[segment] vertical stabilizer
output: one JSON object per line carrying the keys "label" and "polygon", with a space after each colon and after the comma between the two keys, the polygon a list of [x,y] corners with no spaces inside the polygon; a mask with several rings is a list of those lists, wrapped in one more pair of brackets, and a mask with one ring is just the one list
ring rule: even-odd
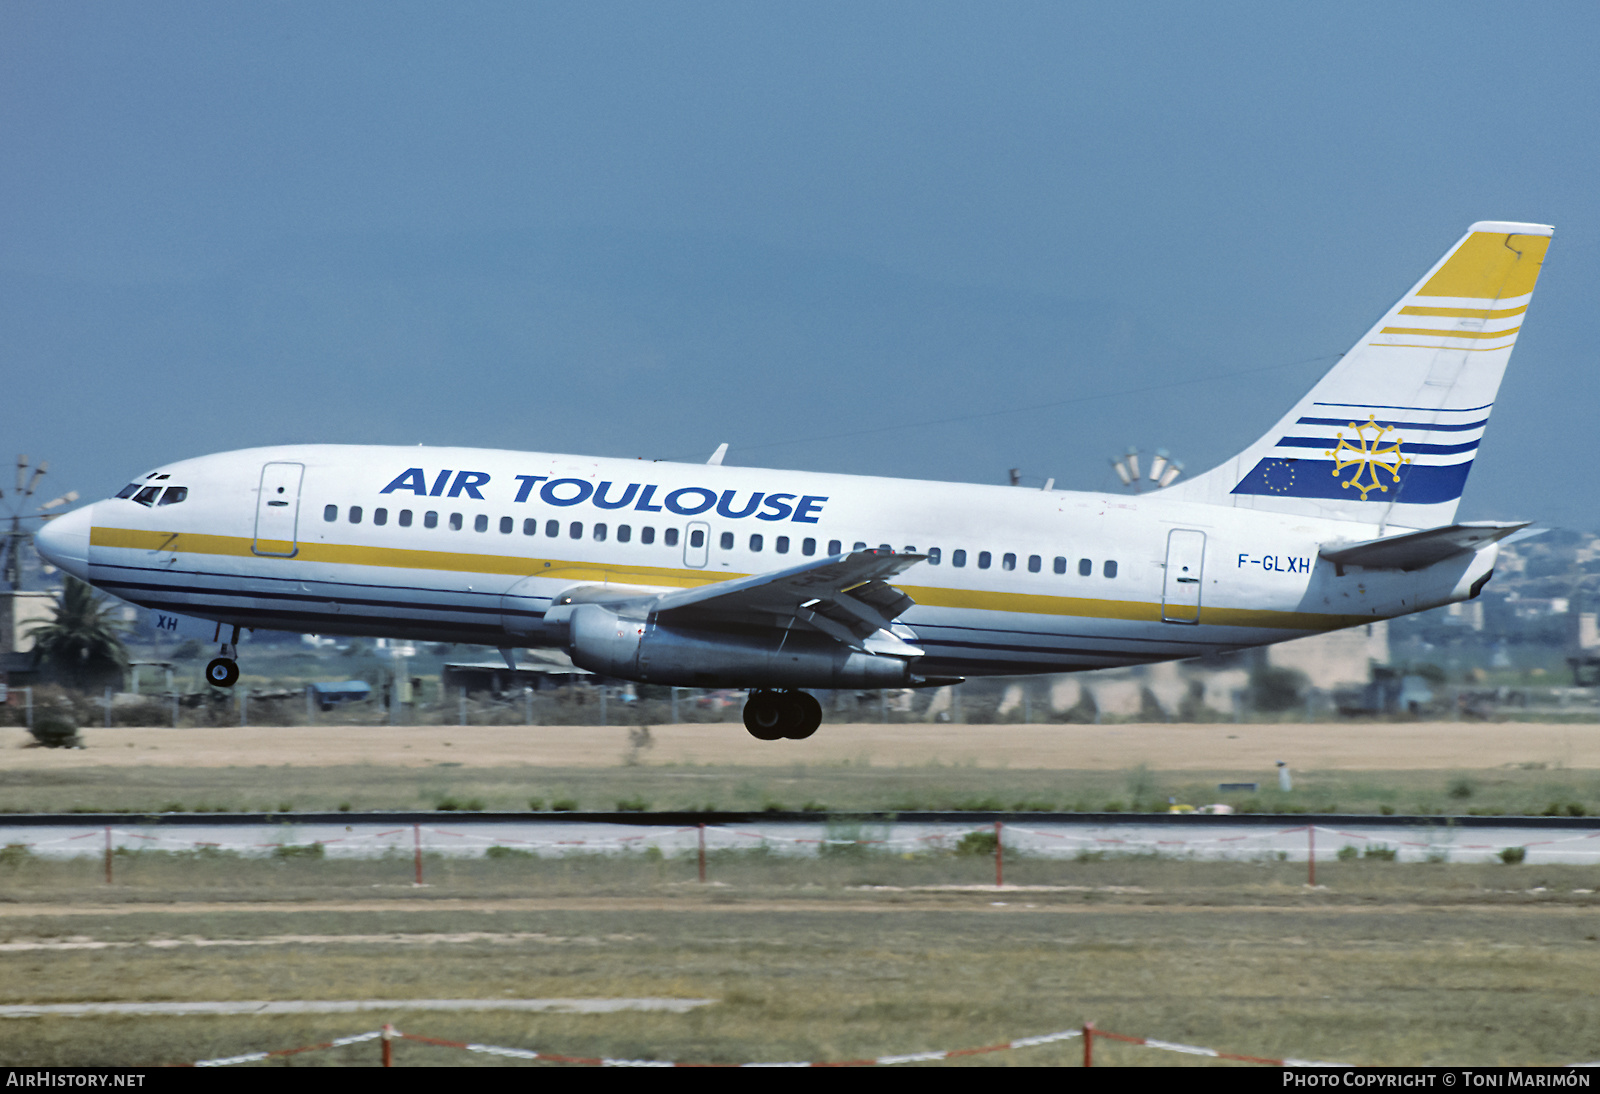
{"label": "vertical stabilizer", "polygon": [[1550,226],[1480,221],[1370,330],[1274,428],[1245,451],[1215,469],[1164,492],[1167,496],[1234,506],[1420,529],[1446,524],[1452,520],[1528,307],[1552,233]]}

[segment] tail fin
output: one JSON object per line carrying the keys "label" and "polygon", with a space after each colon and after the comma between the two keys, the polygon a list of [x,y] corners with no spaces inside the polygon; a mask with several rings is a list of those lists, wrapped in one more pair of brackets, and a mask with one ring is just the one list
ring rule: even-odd
{"label": "tail fin", "polygon": [[1539,274],[1553,228],[1533,224],[1479,222],[1370,330],[1274,428],[1245,451],[1215,469],[1163,492],[1167,496],[1241,507],[1423,529],[1451,523]]}

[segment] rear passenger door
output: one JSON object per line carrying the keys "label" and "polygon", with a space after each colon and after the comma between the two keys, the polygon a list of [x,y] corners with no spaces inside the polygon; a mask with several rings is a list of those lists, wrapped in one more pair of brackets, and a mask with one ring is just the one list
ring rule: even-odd
{"label": "rear passenger door", "polygon": [[1200,618],[1205,534],[1196,530],[1174,529],[1169,532],[1165,571],[1162,612],[1163,622],[1197,624]]}

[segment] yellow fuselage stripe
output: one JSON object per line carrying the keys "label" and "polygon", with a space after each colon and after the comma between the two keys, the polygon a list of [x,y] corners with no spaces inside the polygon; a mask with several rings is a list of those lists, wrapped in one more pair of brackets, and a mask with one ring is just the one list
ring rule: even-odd
{"label": "yellow fuselage stripe", "polygon": [[[301,542],[292,558],[278,556],[277,561],[500,575],[672,587],[693,587],[750,576],[743,573],[629,565],[621,566],[579,561],[308,542]],[[1163,607],[1158,603],[920,586],[899,585],[919,606],[1161,623]],[[253,551],[251,538],[96,526],[91,530],[91,546],[182,554],[272,558]],[[1201,612],[1205,625],[1317,631],[1337,629],[1373,621],[1367,616],[1205,606]],[[260,541],[264,550],[289,550],[295,546],[285,541]]]}

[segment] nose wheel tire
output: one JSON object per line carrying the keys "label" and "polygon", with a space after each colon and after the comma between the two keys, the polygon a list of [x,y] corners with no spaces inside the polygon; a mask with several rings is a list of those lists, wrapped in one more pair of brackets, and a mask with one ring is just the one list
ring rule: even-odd
{"label": "nose wheel tire", "polygon": [[744,722],[748,731],[759,740],[803,739],[812,735],[820,725],[822,718],[821,704],[809,693],[799,692],[758,690],[750,694],[743,711]]}
{"label": "nose wheel tire", "polygon": [[240,673],[236,662],[229,658],[219,657],[209,662],[206,669],[206,677],[208,682],[214,686],[221,687],[231,687],[237,682]]}

